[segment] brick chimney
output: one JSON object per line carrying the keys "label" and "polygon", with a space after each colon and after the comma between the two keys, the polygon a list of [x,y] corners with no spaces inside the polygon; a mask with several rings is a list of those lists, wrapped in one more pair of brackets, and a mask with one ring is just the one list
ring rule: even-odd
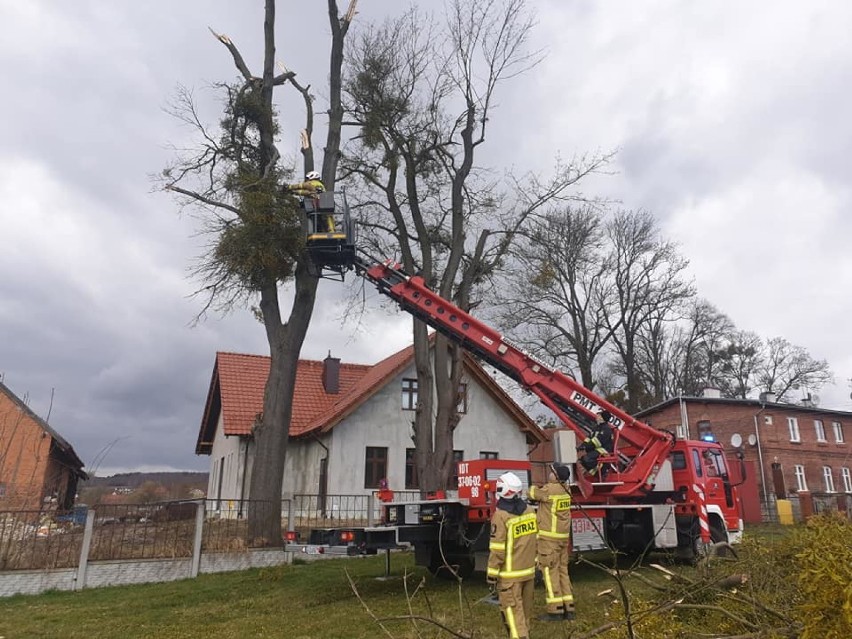
{"label": "brick chimney", "polygon": [[329,394],[337,394],[340,390],[340,358],[332,358],[330,350],[328,356],[323,360],[322,381],[325,392]]}

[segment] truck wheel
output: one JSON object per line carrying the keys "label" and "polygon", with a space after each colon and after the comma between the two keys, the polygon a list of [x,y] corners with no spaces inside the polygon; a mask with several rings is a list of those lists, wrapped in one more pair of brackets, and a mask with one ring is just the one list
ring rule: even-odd
{"label": "truck wheel", "polygon": [[678,536],[679,542],[675,557],[681,562],[688,564],[694,564],[699,560],[703,553],[704,549],[704,544],[701,538],[699,524],[697,518],[693,518],[692,520],[685,522],[678,526]]}
{"label": "truck wheel", "polygon": [[716,517],[710,520],[710,527],[711,539],[713,543],[712,552],[717,556],[725,557],[733,555],[732,549],[728,543],[728,536],[725,526]]}

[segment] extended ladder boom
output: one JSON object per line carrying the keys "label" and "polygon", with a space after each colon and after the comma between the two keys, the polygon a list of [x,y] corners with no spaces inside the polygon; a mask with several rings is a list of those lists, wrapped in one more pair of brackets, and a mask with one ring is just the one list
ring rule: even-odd
{"label": "extended ladder boom", "polygon": [[628,498],[646,492],[652,487],[659,467],[666,458],[674,440],[672,433],[658,430],[634,418],[559,371],[550,368],[504,339],[501,334],[430,290],[420,276],[409,276],[396,265],[355,256],[353,266],[357,273],[369,280],[383,293],[397,301],[402,308],[499,370],[533,393],[582,439],[587,436],[598,413],[605,408],[612,416],[610,423],[615,429],[615,453],[611,459],[604,459],[613,469],[607,476],[607,481],[594,484],[594,491],[599,497]]}

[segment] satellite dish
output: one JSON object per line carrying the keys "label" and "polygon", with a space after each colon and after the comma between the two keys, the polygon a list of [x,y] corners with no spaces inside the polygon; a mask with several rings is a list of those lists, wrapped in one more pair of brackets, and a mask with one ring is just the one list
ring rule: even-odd
{"label": "satellite dish", "polygon": [[731,437],[730,442],[732,447],[737,448],[742,447],[742,438],[740,434],[734,433]]}
{"label": "satellite dish", "polygon": [[750,434],[748,438],[748,442],[750,446],[755,446],[757,442],[757,438],[755,434]]}

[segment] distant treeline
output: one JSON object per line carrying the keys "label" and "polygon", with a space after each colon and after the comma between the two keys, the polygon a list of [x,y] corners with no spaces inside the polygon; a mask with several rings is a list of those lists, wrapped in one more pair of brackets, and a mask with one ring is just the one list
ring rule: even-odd
{"label": "distant treeline", "polygon": [[137,488],[147,482],[153,482],[162,485],[173,485],[188,484],[206,488],[208,480],[208,473],[204,472],[133,472],[131,473],[122,473],[104,477],[93,477],[81,483],[81,487],[118,487]]}

